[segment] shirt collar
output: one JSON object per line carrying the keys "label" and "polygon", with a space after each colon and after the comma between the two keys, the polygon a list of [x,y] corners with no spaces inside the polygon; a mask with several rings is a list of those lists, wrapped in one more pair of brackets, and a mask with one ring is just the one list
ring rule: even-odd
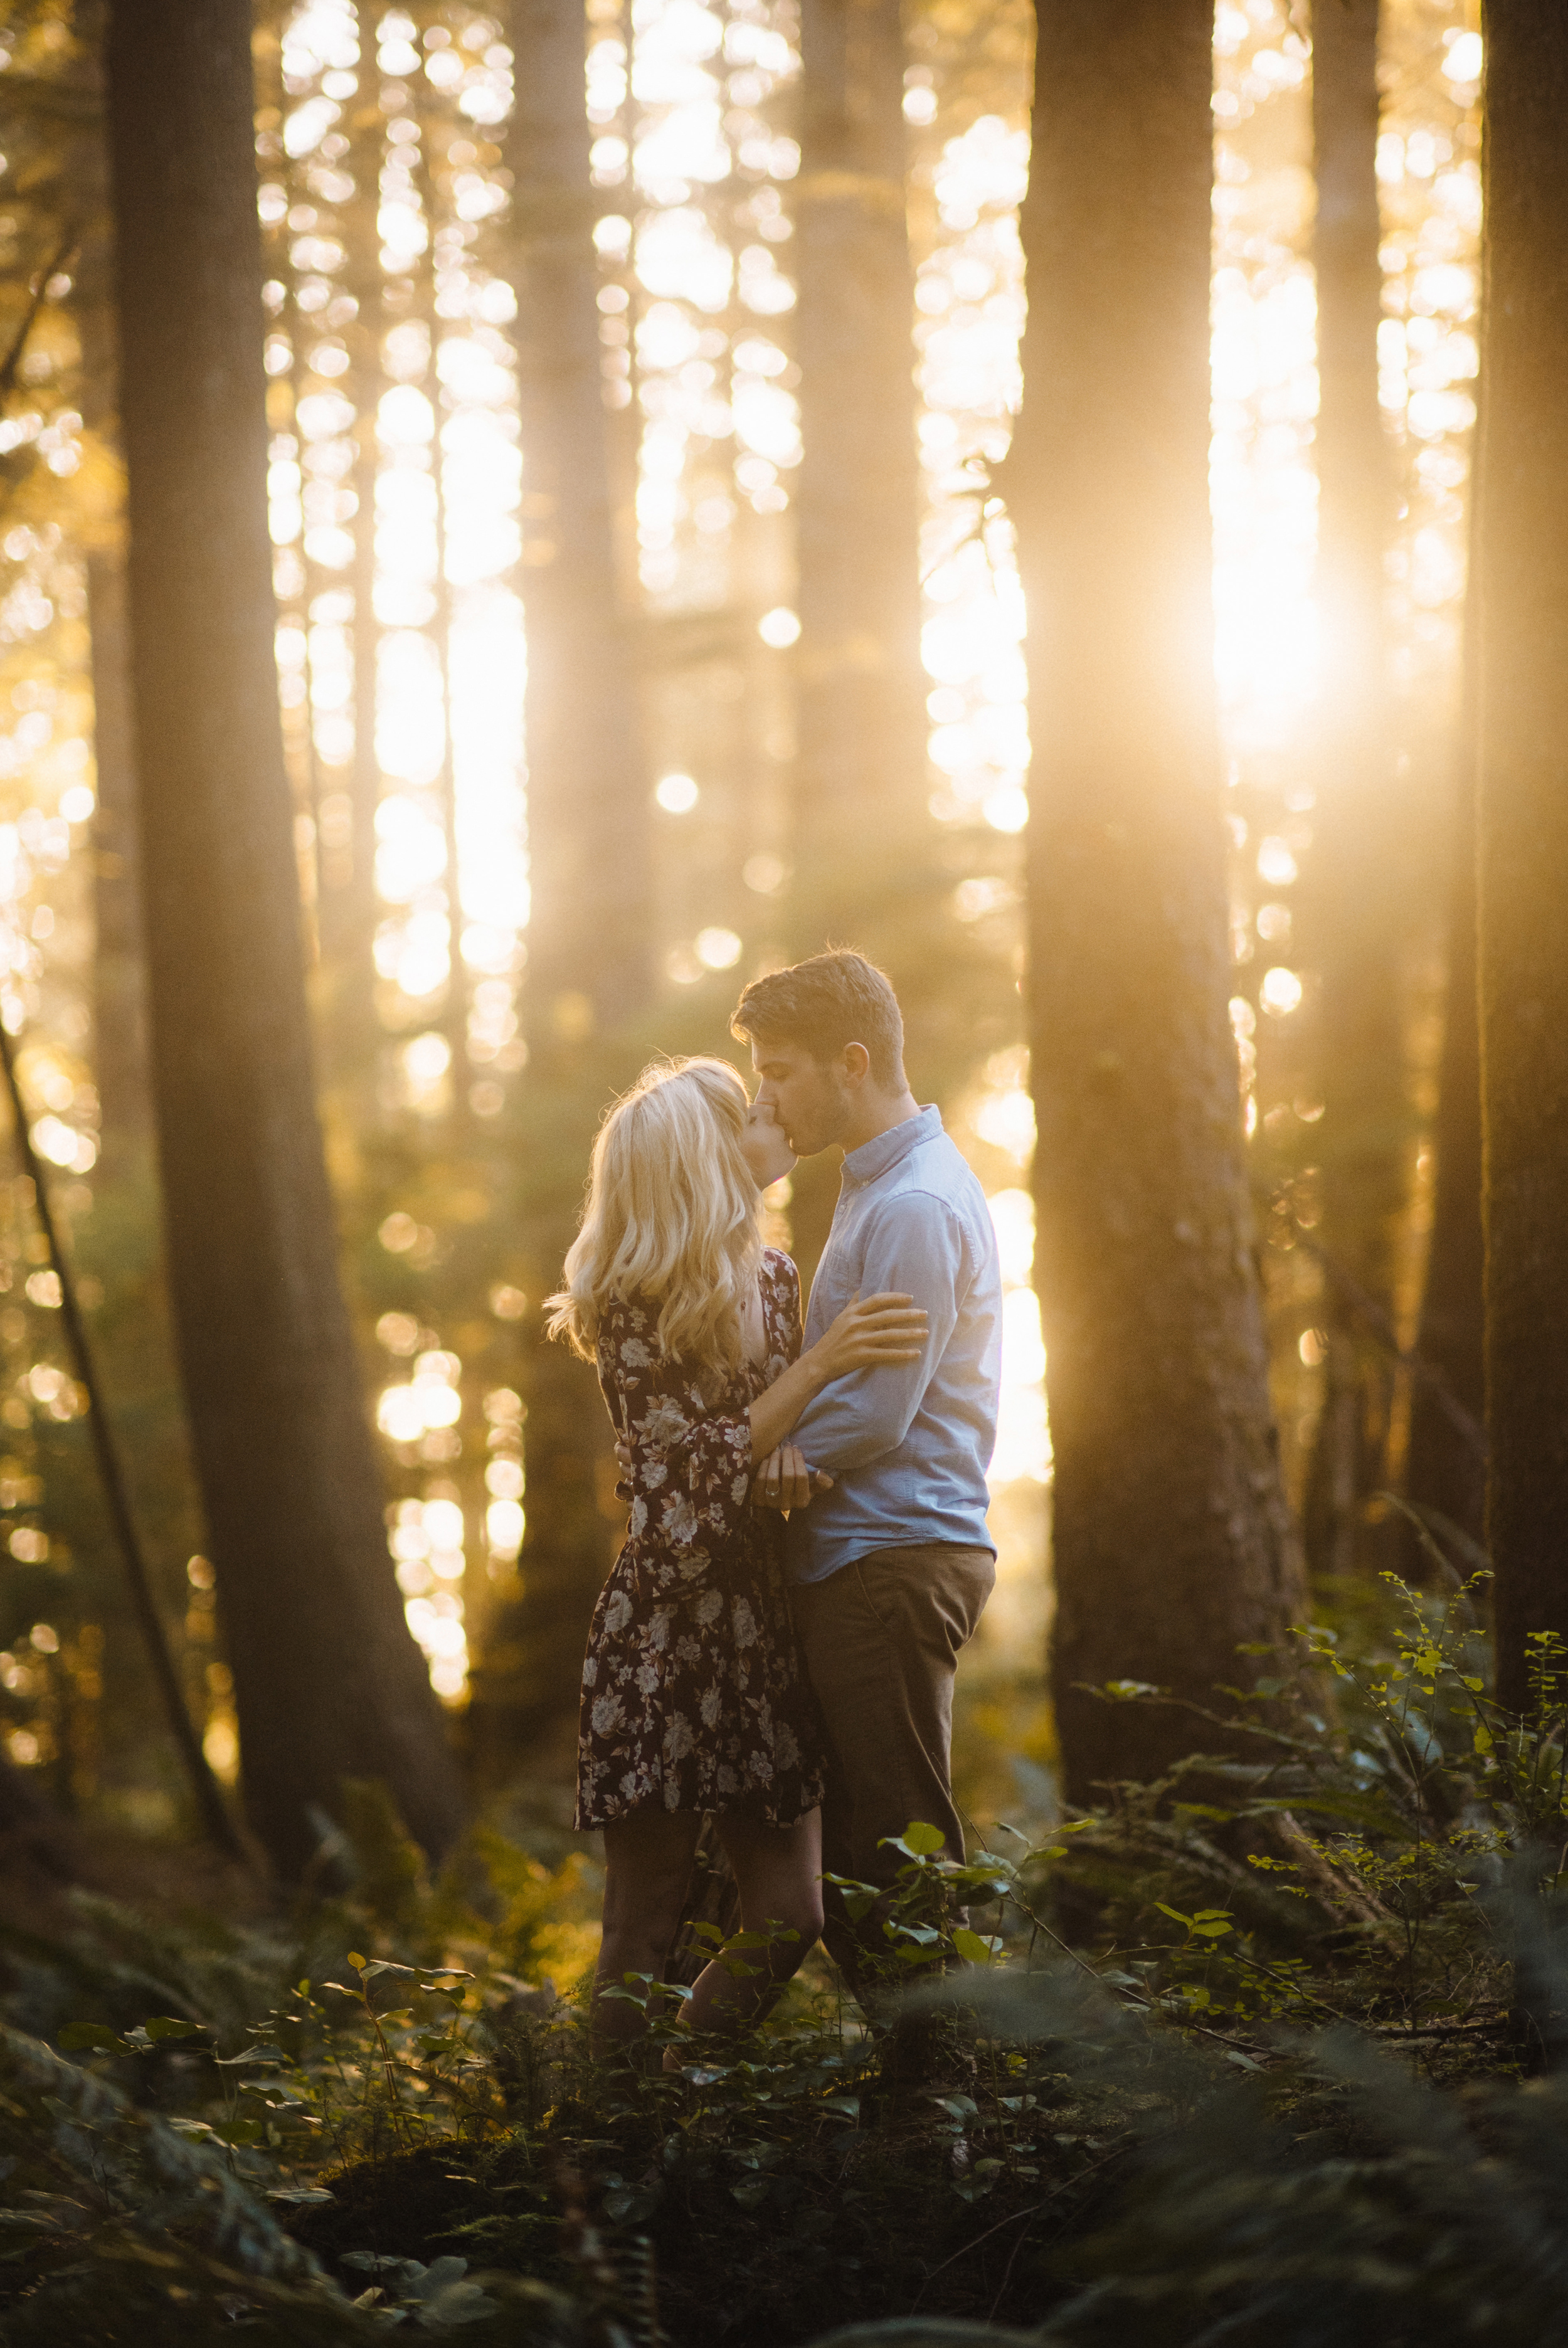
{"label": "shirt collar", "polygon": [[944,1131],[940,1110],[934,1104],[923,1107],[915,1117],[898,1124],[845,1156],[842,1175],[851,1183],[860,1187],[880,1177],[901,1161],[913,1149]]}

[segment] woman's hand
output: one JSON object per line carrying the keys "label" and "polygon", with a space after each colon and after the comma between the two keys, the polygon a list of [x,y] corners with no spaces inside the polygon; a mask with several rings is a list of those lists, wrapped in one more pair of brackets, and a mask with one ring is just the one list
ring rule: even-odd
{"label": "woman's hand", "polygon": [[928,1332],[928,1317],[908,1294],[880,1292],[869,1298],[854,1297],[810,1351],[814,1368],[830,1380],[861,1369],[921,1359]]}
{"label": "woman's hand", "polygon": [[758,1468],[754,1478],[751,1496],[752,1506],[784,1510],[808,1507],[813,1493],[831,1489],[834,1478],[808,1466],[798,1447],[787,1442],[768,1457]]}

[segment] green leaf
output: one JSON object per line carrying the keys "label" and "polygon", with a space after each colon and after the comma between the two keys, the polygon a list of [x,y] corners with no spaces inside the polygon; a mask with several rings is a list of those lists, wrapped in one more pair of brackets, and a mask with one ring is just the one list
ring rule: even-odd
{"label": "green leaf", "polygon": [[1000,1945],[999,1941],[985,1939],[972,1931],[961,1927],[953,1935],[954,1946],[960,1956],[974,1963],[988,1963],[992,1962]]}
{"label": "green leaf", "polygon": [[347,1955],[347,1962],[353,1969],[363,1972],[366,1964],[367,1961],[360,1952],[350,1951]]}
{"label": "green leaf", "polygon": [[933,1856],[945,1848],[945,1837],[941,1829],[927,1822],[913,1821],[906,1826],[902,1837],[894,1838],[897,1845],[913,1856]]}
{"label": "green leaf", "polygon": [[90,2050],[95,2052],[124,2054],[132,2051],[131,2046],[107,2024],[89,2022],[79,2022],[67,2024],[61,2030],[58,2039],[59,2047],[65,2051]]}
{"label": "green leaf", "polygon": [[170,2016],[157,2016],[149,2019],[143,2026],[150,2040],[155,2043],[184,2039],[201,2034],[207,2025]]}
{"label": "green leaf", "polygon": [[731,2196],[744,2209],[750,2210],[758,2209],[771,2191],[771,2179],[763,2176],[749,2178],[731,2188]]}

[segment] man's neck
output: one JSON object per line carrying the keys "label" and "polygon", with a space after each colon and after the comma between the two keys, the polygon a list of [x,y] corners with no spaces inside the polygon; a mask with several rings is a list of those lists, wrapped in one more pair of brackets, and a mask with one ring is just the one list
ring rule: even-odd
{"label": "man's neck", "polygon": [[919,1117],[922,1109],[906,1086],[901,1093],[894,1095],[880,1094],[861,1099],[855,1118],[840,1138],[846,1153],[852,1152],[897,1127]]}

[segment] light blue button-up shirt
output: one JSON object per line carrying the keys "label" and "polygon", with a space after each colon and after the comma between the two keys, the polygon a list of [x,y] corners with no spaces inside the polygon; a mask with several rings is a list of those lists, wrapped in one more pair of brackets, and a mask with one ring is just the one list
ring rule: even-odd
{"label": "light blue button-up shirt", "polygon": [[796,1580],[820,1581],[872,1550],[942,1541],[995,1549],[986,1526],[988,1468],[995,1439],[1001,1348],[1002,1288],[995,1231],[980,1184],[944,1129],[934,1106],[845,1156],[839,1204],[813,1284],[804,1329],[811,1344],[855,1294],[909,1293],[929,1316],[928,1338],[920,1360],[853,1373],[832,1383],[807,1407],[792,1437],[810,1464],[834,1476],[834,1488],[789,1518],[788,1555]]}

